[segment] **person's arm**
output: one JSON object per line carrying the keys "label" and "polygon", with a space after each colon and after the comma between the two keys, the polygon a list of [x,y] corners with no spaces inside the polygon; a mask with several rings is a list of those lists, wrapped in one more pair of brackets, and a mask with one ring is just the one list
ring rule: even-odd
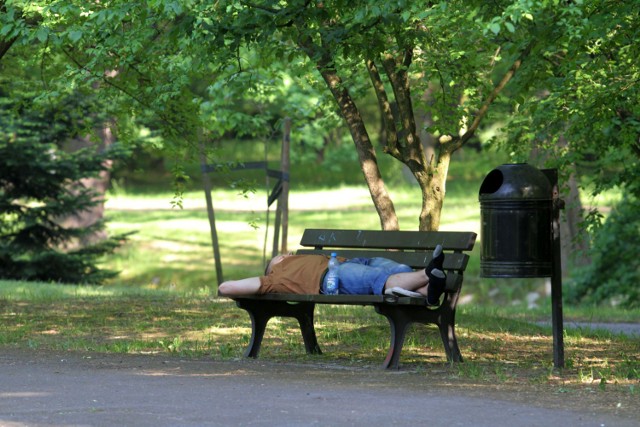
{"label": "person's arm", "polygon": [[226,281],[219,285],[218,292],[220,295],[227,296],[231,296],[252,295],[257,294],[260,286],[260,277],[252,277],[248,278],[237,280]]}

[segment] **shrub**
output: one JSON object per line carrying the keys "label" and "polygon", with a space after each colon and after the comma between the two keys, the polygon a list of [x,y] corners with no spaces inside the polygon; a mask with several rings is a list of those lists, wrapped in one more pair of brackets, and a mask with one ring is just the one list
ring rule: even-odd
{"label": "shrub", "polygon": [[640,219],[638,215],[640,208],[640,199],[628,194],[616,207],[601,228],[597,230],[591,251],[592,263],[580,271],[574,284],[568,288],[568,297],[575,302],[585,302],[598,304],[608,302],[631,308],[640,306],[640,257]]}

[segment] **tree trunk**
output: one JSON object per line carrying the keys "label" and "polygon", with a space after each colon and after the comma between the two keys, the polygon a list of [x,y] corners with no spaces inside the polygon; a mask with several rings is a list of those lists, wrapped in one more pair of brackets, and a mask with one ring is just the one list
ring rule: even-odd
{"label": "tree trunk", "polygon": [[393,203],[387,191],[378,166],[376,153],[358,109],[335,69],[334,62],[329,51],[314,42],[309,38],[304,38],[299,41],[300,46],[311,60],[315,62],[317,70],[319,71],[337,104],[350,132],[355,145],[363,175],[379,217],[382,230],[398,230],[399,226],[397,217]]}
{"label": "tree trunk", "polygon": [[[104,213],[104,209],[105,194],[108,188],[110,177],[109,171],[102,171],[98,177],[92,178],[85,178],[79,181],[85,188],[90,188],[95,192],[98,203],[91,208],[67,217],[59,219],[59,223],[65,227],[78,228],[85,228],[90,226],[103,219]],[[101,142],[96,149],[103,150],[113,143],[114,138],[110,127],[108,123],[104,123],[98,131]],[[84,137],[75,139],[66,144],[65,149],[73,152],[93,145],[88,135]],[[89,246],[107,238],[107,232],[103,230],[87,236],[77,243],[80,247]],[[107,162],[111,163],[111,159]]]}
{"label": "tree trunk", "polygon": [[[441,214],[446,193],[446,182],[451,155],[444,148],[437,160],[437,164],[429,166],[430,173],[426,174],[427,179],[420,186],[422,190],[422,207],[419,219],[419,229],[427,231],[438,231],[441,220]],[[435,157],[431,162],[436,162]]]}
{"label": "tree trunk", "polygon": [[5,40],[0,40],[0,60],[3,60],[2,59],[17,39],[15,36],[14,38],[4,41]]}
{"label": "tree trunk", "polygon": [[378,213],[382,230],[398,230],[399,226],[397,217],[393,203],[387,191],[378,166],[376,153],[358,109],[347,91],[342,85],[339,76],[334,72],[326,70],[321,70],[321,74],[336,100],[349,129],[357,151],[361,168],[372,199]]}
{"label": "tree trunk", "polygon": [[[419,220],[419,230],[424,231],[439,230],[441,212],[446,191],[446,181],[451,155],[473,137],[489,108],[520,67],[524,58],[528,55],[531,47],[527,46],[488,95],[480,108],[470,116],[469,125],[462,136],[444,135],[436,142],[433,154],[428,161],[417,129],[415,113],[413,109],[408,71],[412,63],[413,51],[410,47],[393,55],[386,53],[369,58],[365,62],[381,113],[385,146],[384,151],[405,164],[419,183],[422,193],[422,204]],[[309,36],[299,40],[299,45],[316,65],[338,105],[351,133],[359,158],[361,167],[373,201],[379,215],[382,229],[387,230],[399,229],[395,208],[385,188],[378,166],[375,152],[364,123],[354,102],[337,73],[331,53],[326,47],[332,44],[324,39],[317,45]],[[376,60],[381,63],[392,89],[396,108],[387,95],[385,82],[381,79]]]}
{"label": "tree trunk", "polygon": [[586,230],[579,225],[583,219],[583,208],[580,197],[575,172],[570,175],[568,182],[561,186],[567,192],[564,194],[565,202],[564,214],[561,218],[562,259],[563,273],[566,274],[569,265],[584,266],[591,262],[588,251],[589,247],[589,239]]}
{"label": "tree trunk", "polygon": [[[396,58],[386,54],[382,59],[384,69],[393,89],[396,107],[390,102],[376,65],[373,60],[367,61],[367,67],[378,101],[385,126],[386,145],[385,151],[406,165],[421,188],[422,200],[419,218],[419,231],[434,231],[439,229],[441,211],[446,190],[445,184],[449,166],[451,149],[454,147],[450,140],[433,141],[430,151],[426,151],[421,141],[421,135],[416,124],[416,115],[413,110],[409,80],[407,70],[411,62],[412,51],[406,51]],[[426,153],[430,153],[428,159]]]}
{"label": "tree trunk", "polygon": [[[579,225],[583,219],[583,207],[581,202],[576,174],[577,174],[575,166],[571,166],[572,171],[567,182],[559,182],[560,192],[559,197],[565,201],[564,213],[560,218],[561,250],[561,262],[563,275],[566,275],[570,265],[582,266],[587,265],[590,261],[588,253],[589,245],[588,232]],[[533,146],[530,156],[530,162],[533,164],[542,165],[544,158],[544,153],[537,146]],[[563,148],[567,146],[567,140],[562,136],[558,141],[558,145]]]}

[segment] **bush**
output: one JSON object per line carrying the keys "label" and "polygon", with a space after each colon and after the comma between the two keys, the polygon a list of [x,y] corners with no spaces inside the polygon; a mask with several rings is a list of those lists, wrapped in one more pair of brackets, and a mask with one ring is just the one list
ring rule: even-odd
{"label": "bush", "polygon": [[601,228],[597,230],[591,251],[592,263],[579,272],[575,283],[568,288],[568,298],[575,302],[585,302],[598,304],[608,302],[630,308],[640,307],[640,258],[640,219],[637,214],[640,210],[640,199],[629,194],[619,203]]}

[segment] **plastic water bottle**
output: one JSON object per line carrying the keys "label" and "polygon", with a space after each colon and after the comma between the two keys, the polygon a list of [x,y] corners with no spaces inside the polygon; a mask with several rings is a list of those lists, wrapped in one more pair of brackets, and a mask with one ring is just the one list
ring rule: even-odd
{"label": "plastic water bottle", "polygon": [[338,293],[339,284],[338,273],[337,268],[339,264],[336,253],[332,253],[328,265],[328,269],[326,278],[325,283],[325,288],[323,291],[324,294],[331,295],[337,295]]}

